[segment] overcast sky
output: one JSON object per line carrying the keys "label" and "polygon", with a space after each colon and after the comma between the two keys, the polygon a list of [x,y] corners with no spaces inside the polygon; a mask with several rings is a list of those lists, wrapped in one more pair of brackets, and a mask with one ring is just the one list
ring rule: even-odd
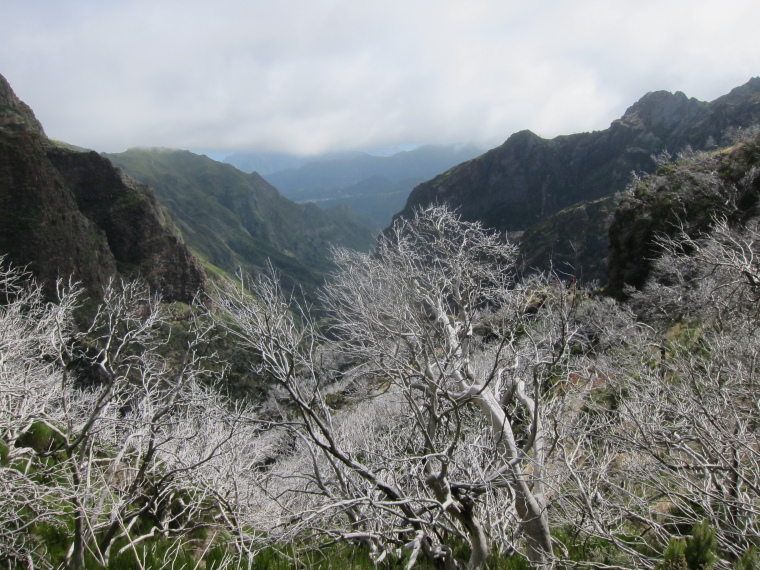
{"label": "overcast sky", "polygon": [[656,90],[682,91],[701,100],[712,100],[760,73],[760,3],[756,0],[549,0],[533,2],[504,0],[71,0],[3,0],[0,27],[0,70],[22,100],[31,105],[50,137],[101,151],[118,152],[133,146],[160,146],[221,151],[266,150],[308,154],[403,143],[477,142],[491,147],[501,143],[513,132],[527,128],[545,137],[606,128],[643,94]]}

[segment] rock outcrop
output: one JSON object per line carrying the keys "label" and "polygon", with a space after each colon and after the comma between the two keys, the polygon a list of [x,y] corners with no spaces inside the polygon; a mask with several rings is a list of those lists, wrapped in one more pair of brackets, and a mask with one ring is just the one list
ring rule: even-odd
{"label": "rock outcrop", "polygon": [[573,277],[587,284],[591,282],[603,283],[607,280],[608,264],[608,232],[619,198],[616,194],[588,202],[580,202],[543,219],[523,232],[514,232],[509,237],[518,244],[520,253],[519,267],[522,273],[551,270],[561,277]]}
{"label": "rock outcrop", "polygon": [[109,278],[141,276],[168,300],[190,301],[193,295],[205,286],[205,274],[197,259],[191,255],[177,231],[159,207],[151,189],[132,180],[97,153],[75,151],[48,139],[31,109],[17,98],[7,81],[0,75],[0,255],[6,256],[5,262],[25,266],[52,292],[57,278],[72,278],[81,282],[88,294],[97,297]]}

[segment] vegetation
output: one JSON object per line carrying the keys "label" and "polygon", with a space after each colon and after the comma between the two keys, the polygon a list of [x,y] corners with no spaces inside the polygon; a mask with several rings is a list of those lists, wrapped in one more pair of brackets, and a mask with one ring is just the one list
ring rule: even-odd
{"label": "vegetation", "polygon": [[368,251],[373,240],[372,232],[344,207],[324,211],[313,204],[296,204],[285,198],[257,174],[245,174],[228,165],[185,151],[162,149],[131,149],[125,153],[105,155],[111,161],[141,182],[153,187],[160,203],[171,211],[189,246],[200,258],[234,276],[239,270],[252,274],[266,270],[270,263],[278,269],[288,290],[303,289],[310,301],[314,302],[316,290],[332,268],[329,251],[332,245]]}
{"label": "vegetation", "polygon": [[[90,568],[282,568],[286,567],[497,568],[608,566],[623,568],[748,568],[756,564],[760,467],[757,415],[758,321],[758,224],[750,220],[739,228],[719,219],[698,239],[683,233],[659,240],[661,255],[646,286],[625,306],[546,276],[514,282],[515,246],[442,208],[430,208],[384,235],[373,255],[336,250],[337,273],[321,295],[328,319],[317,320],[283,291],[274,273],[217,289],[212,307],[164,306],[137,283],[110,287],[87,328],[73,328],[78,290],[60,283],[58,303],[45,303],[40,288],[12,269],[2,273],[2,361],[0,556],[7,567]],[[269,399],[253,407],[220,396],[225,366],[214,350],[222,339],[246,356],[252,373],[268,385]]]}
{"label": "vegetation", "polygon": [[760,133],[756,127],[734,132],[734,145],[722,151],[696,152],[688,150],[679,154],[673,163],[667,153],[654,158],[661,166],[653,175],[634,181],[616,212],[609,231],[610,249],[609,289],[612,294],[622,299],[626,287],[642,288],[650,274],[653,259],[657,257],[659,251],[658,236],[672,236],[683,231],[694,238],[708,233],[716,219],[725,219],[730,225],[743,225],[748,219],[758,215],[758,197],[760,193]]}
{"label": "vegetation", "polygon": [[[165,304],[139,281],[107,284],[99,301],[84,298],[79,285],[58,280],[53,301],[28,274],[0,262],[0,564],[10,569],[157,568],[471,568],[757,568],[760,537],[760,386],[757,381],[760,363],[760,222],[756,209],[760,139],[752,133],[729,150],[685,155],[635,185],[616,213],[620,238],[615,267],[634,267],[623,245],[647,256],[646,269],[621,301],[593,293],[555,273],[517,279],[517,248],[502,237],[439,206],[423,208],[382,235],[373,253],[333,249],[331,280],[320,290],[318,316],[271,269],[217,286],[201,304]],[[214,197],[231,215],[267,193],[220,187]],[[254,377],[258,396],[233,400],[230,378]],[[234,223],[267,233],[253,209]],[[288,257],[302,247],[295,242],[278,253]],[[570,217],[590,211],[585,207],[566,211]],[[304,208],[305,220],[319,210]],[[283,210],[272,215],[286,224]]]}

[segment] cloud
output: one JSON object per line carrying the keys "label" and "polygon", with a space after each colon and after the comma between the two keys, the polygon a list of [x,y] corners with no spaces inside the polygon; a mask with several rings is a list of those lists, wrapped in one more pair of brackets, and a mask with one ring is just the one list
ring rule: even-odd
{"label": "cloud", "polygon": [[496,145],[517,130],[529,128],[544,136],[604,128],[645,92],[667,88],[709,101],[760,73],[760,52],[756,49],[753,26],[760,14],[755,1],[662,0],[658,2],[581,0],[572,3],[550,0],[537,5],[500,0],[437,0],[362,2],[343,0],[221,0],[215,3],[183,0],[41,1],[12,3],[0,24],[0,69],[20,96],[33,107],[50,136],[99,150],[116,151],[138,145],[234,150],[255,149],[307,153],[408,142],[473,141]]}

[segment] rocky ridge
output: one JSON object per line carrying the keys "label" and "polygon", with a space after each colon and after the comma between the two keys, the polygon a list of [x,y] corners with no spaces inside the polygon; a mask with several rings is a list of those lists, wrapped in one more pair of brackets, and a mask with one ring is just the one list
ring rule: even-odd
{"label": "rocky ridge", "polygon": [[97,297],[108,280],[116,276],[127,277],[141,276],[167,300],[190,301],[194,294],[205,287],[206,277],[200,263],[187,249],[178,232],[158,205],[151,189],[134,181],[97,153],[76,151],[48,139],[31,109],[18,98],[4,77],[0,76],[0,255],[6,255],[6,263],[25,266],[53,292],[56,279],[72,277],[81,283],[89,295]]}
{"label": "rocky ridge", "polygon": [[414,209],[435,203],[445,203],[454,208],[467,220],[478,220],[488,227],[519,237],[525,266],[545,270],[551,267],[595,279],[605,279],[607,229],[613,217],[608,203],[600,200],[625,190],[632,179],[632,173],[649,174],[658,167],[652,156],[665,152],[675,155],[680,151],[716,148],[729,142],[733,132],[760,122],[760,77],[756,77],[710,103],[691,98],[680,92],[657,91],[646,94],[605,130],[544,139],[528,130],[512,134],[505,143],[414,188],[405,207],[396,217],[409,217]]}

